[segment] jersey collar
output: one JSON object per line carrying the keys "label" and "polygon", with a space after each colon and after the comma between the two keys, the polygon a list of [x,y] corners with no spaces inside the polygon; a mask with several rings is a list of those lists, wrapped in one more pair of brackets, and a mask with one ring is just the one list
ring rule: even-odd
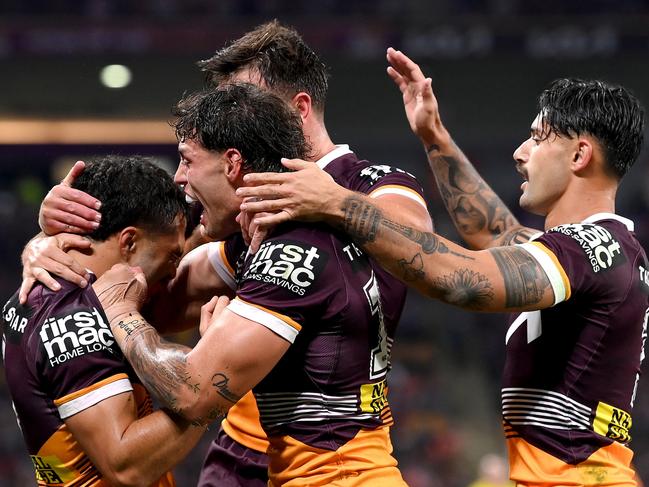
{"label": "jersey collar", "polygon": [[316,161],[316,163],[323,170],[329,163],[338,158],[344,155],[354,153],[349,149],[349,145],[345,144],[337,145],[335,146],[337,147]]}
{"label": "jersey collar", "polygon": [[622,223],[626,226],[629,231],[634,232],[634,222],[617,214],[604,212],[592,215],[583,220],[582,223],[593,223],[604,220],[614,220],[618,221]]}

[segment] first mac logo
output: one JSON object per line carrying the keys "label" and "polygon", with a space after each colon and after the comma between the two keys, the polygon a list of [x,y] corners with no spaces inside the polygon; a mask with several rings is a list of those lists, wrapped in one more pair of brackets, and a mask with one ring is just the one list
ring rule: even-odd
{"label": "first mac logo", "polygon": [[114,337],[103,315],[98,309],[93,307],[92,309],[79,310],[57,317],[51,317],[45,320],[40,330],[40,337],[51,366],[59,365],[70,359],[105,349],[112,353],[111,347],[114,343]]}

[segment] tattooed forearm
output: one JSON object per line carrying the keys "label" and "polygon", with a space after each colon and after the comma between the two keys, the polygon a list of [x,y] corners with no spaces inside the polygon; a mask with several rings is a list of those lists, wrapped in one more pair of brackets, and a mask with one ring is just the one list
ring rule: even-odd
{"label": "tattooed forearm", "polygon": [[197,395],[201,392],[199,383],[193,379],[187,369],[186,357],[190,349],[184,346],[167,342],[161,338],[155,329],[144,320],[140,315],[134,314],[115,325],[126,333],[121,345],[124,354],[133,367],[147,389],[158,399],[175,412],[182,414],[182,408],[180,404],[180,397],[189,389],[190,393]]}
{"label": "tattooed forearm", "polygon": [[468,269],[457,269],[453,273],[433,280],[432,287],[434,294],[441,294],[443,300],[448,303],[462,307],[479,310],[484,308],[492,302],[494,297],[493,286],[486,276]]}
{"label": "tattooed forearm", "polygon": [[489,236],[493,243],[487,241],[481,242],[481,247],[500,245],[496,240],[513,226],[519,226],[518,222],[509,209],[482,178],[462,151],[453,143],[452,154],[442,154],[437,150],[428,150],[429,165],[434,172],[440,194],[447,209],[456,226],[466,239],[471,236]]}
{"label": "tattooed forearm", "polygon": [[140,319],[135,315],[133,313],[129,313],[128,317],[124,318],[125,319],[119,321],[117,327],[123,330],[126,335],[125,342],[128,342],[131,338],[134,335],[138,332],[141,332],[145,330],[149,327],[148,323]]}
{"label": "tattooed forearm", "polygon": [[230,378],[224,373],[215,373],[212,378],[212,384],[215,388],[217,393],[230,402],[235,403],[242,397],[235,394],[229,389],[228,385]]}
{"label": "tattooed forearm", "polygon": [[383,219],[381,223],[388,228],[404,236],[410,240],[420,245],[424,253],[428,254],[439,253],[445,254],[447,253],[464,259],[473,260],[471,257],[463,253],[456,252],[452,250],[434,234],[427,232],[422,232],[411,227],[406,226],[390,221],[392,220]]}
{"label": "tattooed forearm", "polygon": [[506,295],[505,307],[512,308],[533,305],[539,303],[550,286],[550,282],[545,273],[534,258],[522,248],[511,247],[507,248],[497,248],[490,251],[496,261],[501,274],[504,280]]}
{"label": "tattooed forearm", "polygon": [[344,230],[360,244],[374,242],[382,216],[380,211],[373,205],[368,204],[358,197],[351,196],[345,199],[342,208],[345,216],[343,226]]}
{"label": "tattooed forearm", "polygon": [[400,259],[398,262],[399,267],[401,270],[402,279],[407,282],[412,282],[423,279],[425,276],[423,260],[421,254],[417,253],[413,258],[409,260],[405,259]]}

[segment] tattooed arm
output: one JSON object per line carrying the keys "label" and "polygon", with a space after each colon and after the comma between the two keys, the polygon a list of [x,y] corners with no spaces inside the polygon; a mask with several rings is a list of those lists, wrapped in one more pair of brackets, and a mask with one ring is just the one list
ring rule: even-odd
{"label": "tattooed arm", "polygon": [[390,48],[387,54],[387,58],[391,65],[387,72],[401,90],[407,117],[412,130],[420,139],[425,147],[429,164],[434,174],[441,197],[460,235],[473,248],[482,249],[527,241],[537,231],[522,226],[502,201],[482,178],[452,139],[441,120],[437,101],[432,90],[430,77],[426,79],[419,66],[401,52]]}
{"label": "tattooed arm", "polygon": [[136,311],[146,293],[146,284],[125,265],[115,267],[100,277],[93,285],[109,320],[116,341],[148,390],[173,411],[195,424],[206,424],[225,414],[229,408],[262,379],[273,368],[289,347],[289,343],[268,329],[253,321],[243,318],[227,309],[217,310],[213,313],[213,321],[193,349],[164,340],[152,326]]}
{"label": "tattooed arm", "polygon": [[331,223],[336,223],[348,233],[388,270],[397,277],[426,295],[466,309],[485,311],[517,311],[542,309],[553,305],[555,300],[554,292],[546,273],[534,257],[524,249],[518,246],[492,248],[488,250],[470,251],[436,234],[418,230],[391,220],[365,196],[352,194],[342,200],[336,217],[330,216]]}

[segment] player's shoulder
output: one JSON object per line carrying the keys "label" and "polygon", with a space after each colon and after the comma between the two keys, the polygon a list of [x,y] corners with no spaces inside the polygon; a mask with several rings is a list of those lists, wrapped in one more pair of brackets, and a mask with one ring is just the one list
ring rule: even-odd
{"label": "player's shoulder", "polygon": [[593,272],[597,273],[603,270],[612,269],[626,263],[632,264],[642,249],[633,232],[633,222],[617,215],[602,214],[590,218],[580,223],[563,224],[551,228],[535,239],[551,249],[561,259],[583,260],[589,262]]}

